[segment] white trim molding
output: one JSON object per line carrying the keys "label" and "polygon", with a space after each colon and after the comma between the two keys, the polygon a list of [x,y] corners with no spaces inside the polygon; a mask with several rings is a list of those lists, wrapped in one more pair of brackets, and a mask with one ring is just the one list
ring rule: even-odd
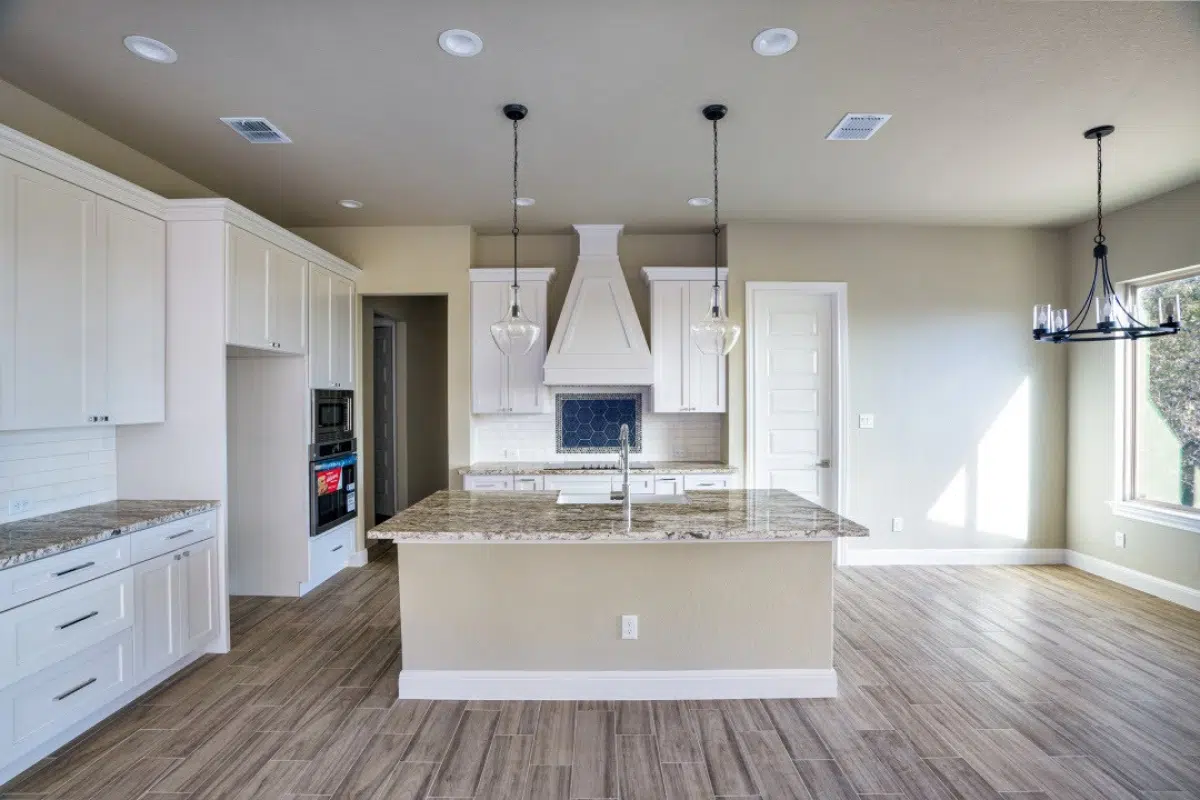
{"label": "white trim molding", "polygon": [[1115,516],[1141,521],[1188,531],[1200,533],[1200,510],[1188,510],[1181,507],[1174,507],[1139,501],[1109,501],[1110,509]]}
{"label": "white trim molding", "polygon": [[346,566],[356,568],[365,566],[368,562],[368,552],[365,548],[361,550],[356,550],[351,554],[347,560]]}
{"label": "white trim molding", "polygon": [[849,547],[846,551],[842,566],[931,565],[1041,565],[1066,563],[1066,550],[1054,548],[907,549],[870,549]]}
{"label": "white trim molding", "polygon": [[1117,583],[1174,603],[1196,611],[1200,611],[1200,590],[1185,586],[1098,558],[1074,551],[1066,551],[1066,564]]}
{"label": "white trim molding", "polygon": [[[511,281],[513,273],[512,267],[471,267],[468,272],[470,282],[502,282],[507,283]],[[533,282],[540,281],[551,282],[556,270],[552,267],[522,267],[517,270],[519,280]]]}
{"label": "white trim molding", "polygon": [[601,671],[430,670],[405,669],[399,673],[399,699],[466,700],[639,700],[829,698],[837,696],[837,678],[835,669],[662,670]]}
{"label": "white trim molding", "polygon": [[[711,281],[713,277],[713,269],[709,267],[676,267],[646,266],[641,269],[642,279],[648,284],[656,280],[707,281]],[[719,267],[717,270],[718,280],[723,284],[727,283],[728,267]]]}

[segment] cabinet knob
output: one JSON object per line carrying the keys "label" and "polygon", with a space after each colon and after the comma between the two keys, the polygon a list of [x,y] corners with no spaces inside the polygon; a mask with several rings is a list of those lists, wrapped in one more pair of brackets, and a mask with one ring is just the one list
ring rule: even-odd
{"label": "cabinet knob", "polygon": [[174,560],[177,561],[181,560],[182,556],[179,554],[175,554],[174,556]]}

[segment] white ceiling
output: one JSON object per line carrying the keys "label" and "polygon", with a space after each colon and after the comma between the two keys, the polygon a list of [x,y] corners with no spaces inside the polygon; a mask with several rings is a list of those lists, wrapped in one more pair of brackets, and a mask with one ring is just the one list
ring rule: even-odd
{"label": "white ceiling", "polygon": [[[1086,218],[1094,208],[1094,150],[1080,135],[1086,127],[1109,122],[1119,130],[1106,144],[1106,195],[1113,208],[1200,179],[1200,3],[973,0],[436,0],[0,0],[0,76],[167,165],[287,225],[471,224],[486,230],[508,229],[511,132],[499,106],[517,100],[532,110],[522,129],[522,194],[538,199],[523,215],[526,230],[559,230],[574,222],[624,222],[639,230],[703,229],[712,210],[687,207],[687,197],[711,194],[710,129],[698,109],[716,100],[731,106],[722,128],[722,208],[724,220],[871,220],[976,224],[1061,224]],[[292,146],[250,146],[217,120],[230,115],[266,115],[294,139]],[[826,142],[823,136],[849,111],[892,113],[893,119],[869,142]],[[797,50],[778,58],[760,58],[749,47],[753,35],[769,26],[790,26],[800,33]],[[131,32],[161,39],[179,51],[179,63],[161,67],[132,57],[121,44]],[[452,58],[437,49],[438,32],[456,26],[481,34],[486,49],[475,59]],[[349,196],[367,203],[361,211],[341,210],[335,201]]]}

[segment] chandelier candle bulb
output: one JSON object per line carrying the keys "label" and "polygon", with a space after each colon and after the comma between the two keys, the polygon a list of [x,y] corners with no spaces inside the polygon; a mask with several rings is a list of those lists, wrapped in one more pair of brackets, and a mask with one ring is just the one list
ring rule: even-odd
{"label": "chandelier candle bulb", "polygon": [[1056,332],[1068,330],[1069,324],[1069,311],[1065,308],[1052,311],[1051,322],[1052,330]]}
{"label": "chandelier candle bulb", "polygon": [[1044,305],[1035,305],[1033,311],[1033,326],[1035,330],[1046,331],[1050,329],[1050,323],[1051,305],[1046,304]]}

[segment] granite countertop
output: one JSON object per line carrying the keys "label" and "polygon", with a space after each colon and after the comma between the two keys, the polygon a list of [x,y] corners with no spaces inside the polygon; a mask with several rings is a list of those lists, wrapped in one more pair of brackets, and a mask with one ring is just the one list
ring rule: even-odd
{"label": "granite countertop", "polygon": [[[458,469],[459,475],[571,475],[621,474],[614,461],[612,466],[582,469],[564,462],[480,462]],[[719,462],[664,461],[641,461],[631,460],[631,474],[736,474],[738,468]],[[596,462],[604,462],[603,458],[597,456]]]}
{"label": "granite countertop", "polygon": [[0,570],[107,539],[205,512],[218,507],[214,501],[142,500],[118,500],[51,514],[0,524]]}
{"label": "granite countertop", "polygon": [[474,492],[441,490],[370,530],[367,537],[402,542],[621,542],[710,541],[807,541],[869,536],[868,529],[785,490],[689,491],[687,504],[650,503],[633,505],[631,527],[627,530],[622,505],[557,505],[558,492]]}

